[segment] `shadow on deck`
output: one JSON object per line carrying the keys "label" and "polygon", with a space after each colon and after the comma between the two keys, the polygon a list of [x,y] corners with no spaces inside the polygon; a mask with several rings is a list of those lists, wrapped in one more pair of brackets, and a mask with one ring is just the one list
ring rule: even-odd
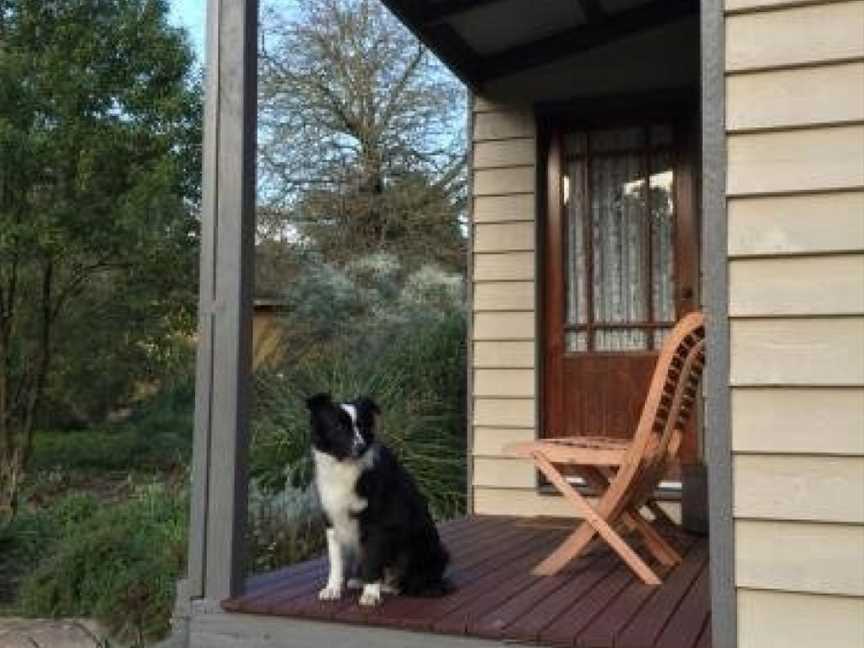
{"label": "shadow on deck", "polygon": [[552,550],[573,528],[573,522],[544,518],[472,517],[443,523],[439,530],[453,557],[448,576],[455,587],[445,598],[387,598],[379,608],[365,609],[357,604],[358,592],[350,592],[339,602],[318,602],[317,593],[326,581],[327,559],[317,559],[249,579],[245,595],[222,603],[228,611],[354,624],[544,645],[601,648],[710,648],[710,625],[707,541],[673,529],[663,533],[685,556],[684,564],[662,576],[664,584],[659,587],[643,586],[617,556],[599,543],[591,553],[574,561],[558,576],[532,577],[529,569]]}

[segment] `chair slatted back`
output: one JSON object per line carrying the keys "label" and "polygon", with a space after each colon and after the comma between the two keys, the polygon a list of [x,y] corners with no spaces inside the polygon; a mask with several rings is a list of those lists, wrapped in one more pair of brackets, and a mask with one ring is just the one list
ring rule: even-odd
{"label": "chair slatted back", "polygon": [[622,506],[626,503],[638,507],[652,495],[678,451],[686,426],[698,402],[699,385],[705,364],[705,326],[703,313],[693,312],[681,319],[668,336],[661,350],[633,442],[620,470],[614,488],[622,490],[623,498],[616,498]]}

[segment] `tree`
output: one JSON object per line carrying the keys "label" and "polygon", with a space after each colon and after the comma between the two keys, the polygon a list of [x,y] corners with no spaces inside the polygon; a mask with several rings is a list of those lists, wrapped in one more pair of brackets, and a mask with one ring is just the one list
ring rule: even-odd
{"label": "tree", "polygon": [[147,292],[137,294],[156,317],[181,318],[190,301],[175,299],[186,283],[194,287],[195,219],[191,216],[199,193],[200,98],[196,83],[190,77],[194,59],[184,33],[167,25],[167,0],[0,0],[0,519],[14,513],[18,491],[32,449],[34,428],[56,360],[64,346],[59,336],[95,290],[114,291],[117,299],[126,299],[125,288],[147,286]]}
{"label": "tree", "polygon": [[464,238],[459,220],[464,204],[463,89],[410,33],[375,0],[308,0],[287,12],[282,5],[265,9],[260,57],[260,156],[262,208],[258,215],[262,236],[298,235],[316,247],[326,258],[339,262],[371,253],[388,252],[399,255],[407,269],[433,260],[453,270],[463,265]]}

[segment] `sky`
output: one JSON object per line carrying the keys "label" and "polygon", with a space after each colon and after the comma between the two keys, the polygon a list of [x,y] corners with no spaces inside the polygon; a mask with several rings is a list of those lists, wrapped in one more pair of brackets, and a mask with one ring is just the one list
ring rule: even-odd
{"label": "sky", "polygon": [[170,0],[171,12],[170,16],[172,24],[186,28],[190,35],[192,43],[198,57],[199,62],[203,64],[204,50],[204,29],[206,0]]}

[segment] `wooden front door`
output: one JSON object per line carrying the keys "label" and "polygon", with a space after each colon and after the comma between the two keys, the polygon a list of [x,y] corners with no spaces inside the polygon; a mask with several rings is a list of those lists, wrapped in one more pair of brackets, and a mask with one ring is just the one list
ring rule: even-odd
{"label": "wooden front door", "polygon": [[[591,435],[630,438],[635,431],[662,340],[678,318],[697,307],[698,237],[692,152],[688,146],[690,129],[684,124],[653,120],[616,126],[553,127],[548,135],[546,216],[543,227],[543,436]],[[680,453],[685,463],[697,459],[697,442],[691,430]]]}

